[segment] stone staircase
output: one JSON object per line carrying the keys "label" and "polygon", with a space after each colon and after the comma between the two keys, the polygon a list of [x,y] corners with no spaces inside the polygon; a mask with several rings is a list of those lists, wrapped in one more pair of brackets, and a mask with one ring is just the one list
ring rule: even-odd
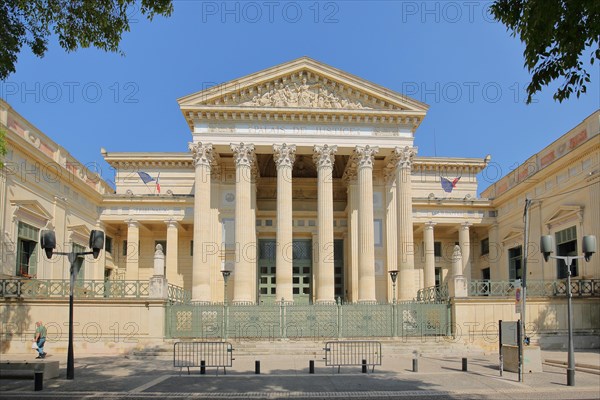
{"label": "stone staircase", "polygon": [[[462,343],[454,343],[451,338],[441,337],[427,337],[423,338],[382,338],[364,339],[382,342],[382,353],[386,356],[410,356],[415,354],[428,355],[440,355],[444,356],[474,354],[483,354],[483,350],[476,346],[466,345]],[[330,340],[317,341],[313,340],[284,340],[267,341],[247,340],[241,341],[229,340],[234,350],[234,357],[267,355],[290,356],[304,356],[318,358],[323,357],[324,353],[325,342]],[[128,358],[137,359],[172,360],[173,354],[173,344],[179,340],[165,340],[164,344],[134,350],[127,355]]]}

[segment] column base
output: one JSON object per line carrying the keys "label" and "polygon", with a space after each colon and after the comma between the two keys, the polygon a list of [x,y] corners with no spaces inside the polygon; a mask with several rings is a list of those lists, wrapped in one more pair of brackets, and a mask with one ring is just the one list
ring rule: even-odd
{"label": "column base", "polygon": [[313,303],[316,305],[334,305],[338,303],[334,300],[317,300]]}
{"label": "column base", "polygon": [[358,300],[357,303],[360,304],[368,304],[372,305],[374,304],[378,304],[377,300]]}
{"label": "column base", "polygon": [[235,300],[231,302],[231,305],[237,306],[240,305],[257,305],[257,303],[252,301],[247,301]]}

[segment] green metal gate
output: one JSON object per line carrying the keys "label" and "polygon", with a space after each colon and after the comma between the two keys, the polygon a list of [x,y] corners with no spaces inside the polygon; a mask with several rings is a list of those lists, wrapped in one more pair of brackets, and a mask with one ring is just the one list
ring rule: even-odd
{"label": "green metal gate", "polygon": [[398,304],[325,304],[313,305],[303,304],[237,305],[171,304],[166,307],[166,337],[171,338],[215,338],[254,339],[267,340],[283,338],[313,338],[317,339],[426,336],[433,335],[447,336],[451,333],[450,305],[446,303],[403,302]]}

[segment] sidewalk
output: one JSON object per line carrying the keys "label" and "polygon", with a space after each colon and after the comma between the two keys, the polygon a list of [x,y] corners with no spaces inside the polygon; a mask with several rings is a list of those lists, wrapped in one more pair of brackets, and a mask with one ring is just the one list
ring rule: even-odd
{"label": "sidewalk", "polygon": [[[307,399],[326,398],[382,398],[517,399],[596,399],[600,397],[600,375],[582,372],[576,372],[576,387],[566,387],[566,369],[545,364],[543,373],[527,374],[523,382],[518,382],[517,374],[506,372],[499,377],[497,356],[476,354],[468,357],[468,373],[461,370],[461,355],[424,356],[419,358],[419,372],[412,372],[412,356],[391,355],[383,358],[383,366],[375,368],[375,373],[363,374],[360,367],[343,367],[338,375],[337,368],[325,367],[320,357],[263,355],[253,357],[236,355],[233,367],[224,376],[222,370],[216,376],[216,369],[209,368],[206,375],[200,375],[198,368],[189,375],[172,367],[172,361],[150,360],[132,360],[123,356],[95,357],[76,356],[74,380],[65,380],[66,357],[49,355],[46,360],[61,362],[61,376],[57,379],[45,380],[43,391],[33,392],[33,380],[0,379],[0,398],[92,398],[220,398],[276,399],[281,398]],[[600,352],[576,352],[576,363],[600,365]],[[566,352],[543,352],[543,358],[566,359]],[[255,358],[261,361],[261,375],[254,375]],[[315,359],[315,375],[309,374],[309,362]],[[13,360],[25,359],[11,356]],[[30,357],[31,362],[39,362]]]}

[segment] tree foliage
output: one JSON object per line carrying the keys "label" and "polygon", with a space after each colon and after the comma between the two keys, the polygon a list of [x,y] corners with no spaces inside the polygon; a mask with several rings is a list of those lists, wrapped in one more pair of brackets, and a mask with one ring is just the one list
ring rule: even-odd
{"label": "tree foliage", "polygon": [[11,73],[15,72],[18,56],[23,46],[28,46],[36,56],[41,57],[47,52],[48,38],[53,34],[57,36],[60,46],[69,52],[82,48],[95,47],[104,51],[121,52],[119,45],[123,33],[130,30],[131,19],[143,15],[150,19],[157,15],[170,16],[173,9],[172,0],[1,0],[0,5],[0,80],[6,79]]}
{"label": "tree foliage", "polygon": [[587,90],[587,85],[590,81],[590,75],[583,65],[586,59],[585,52],[589,51],[590,62],[593,66],[595,60],[600,60],[599,38],[600,34],[600,0],[496,0],[490,9],[495,19],[503,23],[514,36],[518,36],[525,45],[524,55],[525,65],[532,74],[531,81],[527,87],[527,103],[531,103],[533,95],[552,82],[561,78],[565,79],[552,97],[561,102],[574,93],[578,97]]}

